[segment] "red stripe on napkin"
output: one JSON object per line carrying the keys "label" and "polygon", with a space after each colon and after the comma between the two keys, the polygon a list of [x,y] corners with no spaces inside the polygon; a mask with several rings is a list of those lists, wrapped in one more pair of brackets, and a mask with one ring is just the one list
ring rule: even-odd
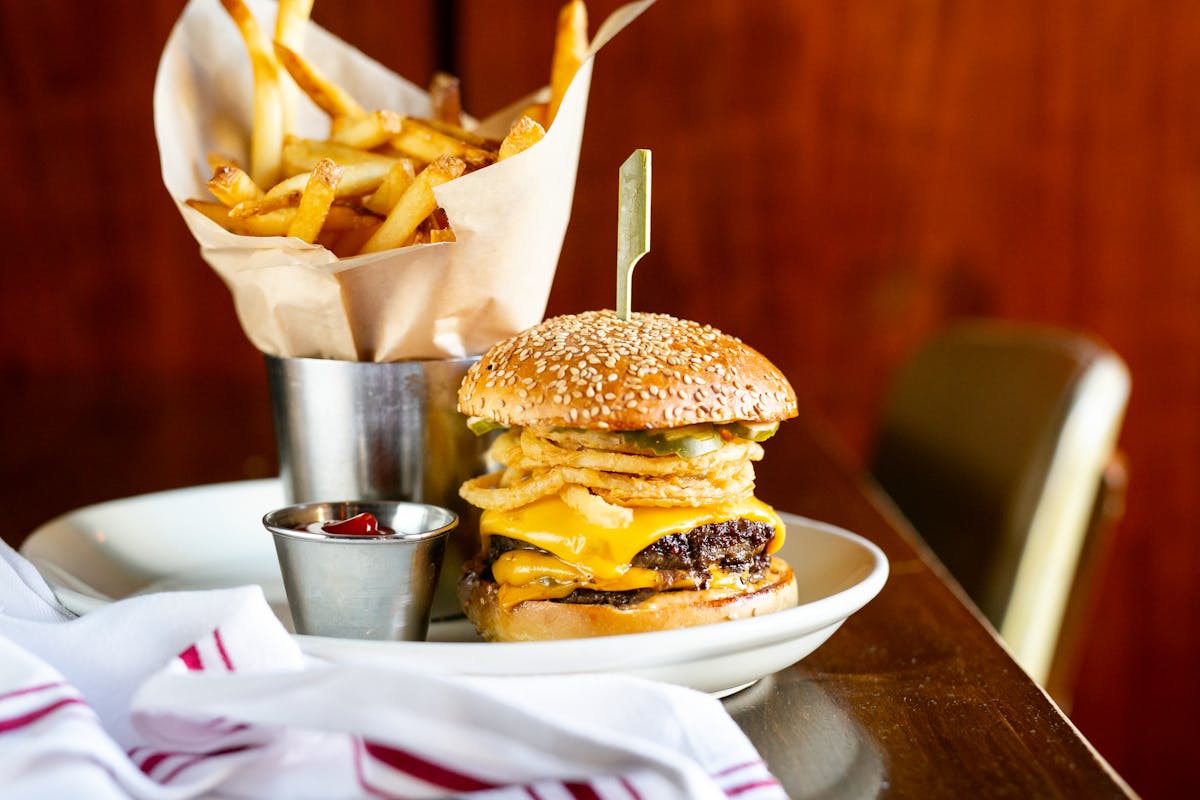
{"label": "red stripe on napkin", "polygon": [[216,646],[220,656],[225,666],[228,671],[234,671],[234,667],[230,658],[223,644],[219,629],[214,629],[213,635]]}
{"label": "red stripe on napkin", "polygon": [[717,778],[726,776],[741,770],[753,767],[762,767],[766,764],[760,760],[756,760],[737,764],[723,769],[712,774],[713,777]]}
{"label": "red stripe on napkin", "polygon": [[18,716],[0,720],[0,734],[14,731],[29,725],[65,706],[72,705],[86,705],[81,699],[72,697],[58,700],[46,706]]}
{"label": "red stripe on napkin", "polygon": [[152,770],[173,754],[165,752],[159,752],[151,755],[142,762],[139,767],[143,773],[149,775]]}
{"label": "red stripe on napkin", "polygon": [[193,644],[180,653],[178,657],[182,660],[189,671],[202,671],[204,668],[198,648]]}
{"label": "red stripe on napkin", "polygon": [[225,717],[216,717],[200,725],[202,729],[210,732],[227,735],[249,729],[250,725],[243,723],[235,722]]}
{"label": "red stripe on napkin", "polygon": [[[166,760],[175,757],[187,757],[184,761],[176,766],[158,781],[164,784],[169,782],[184,770],[196,764],[206,760],[258,748],[258,744],[246,744],[226,748],[205,753],[197,753],[185,751],[153,751],[140,765],[140,770],[148,776]],[[128,751],[132,760],[134,753],[145,748],[138,747]]]}
{"label": "red stripe on napkin", "polygon": [[602,800],[597,793],[589,784],[574,782],[564,782],[563,787],[569,792],[571,796],[577,800]]}
{"label": "red stripe on napkin", "polygon": [[395,769],[406,773],[423,781],[456,791],[479,791],[487,789],[500,788],[500,784],[490,783],[426,760],[410,752],[364,740],[363,745],[366,753],[377,760]]}
{"label": "red stripe on napkin", "polygon": [[625,789],[633,800],[643,800],[640,794],[630,782],[624,777],[620,777],[620,785]]}
{"label": "red stripe on napkin", "polygon": [[219,750],[204,754],[199,754],[181,764],[160,779],[160,783],[165,784],[169,783],[183,771],[197,764],[212,758],[216,758],[258,748],[260,745],[241,745]]}
{"label": "red stripe on napkin", "polygon": [[745,770],[754,769],[761,771],[767,777],[754,779],[741,778],[747,782],[723,789],[727,797],[735,797],[741,794],[757,789],[771,787],[780,787],[779,782],[768,772],[766,764],[761,760],[755,760],[734,765],[713,773],[714,778],[726,778],[734,773]]}
{"label": "red stripe on napkin", "polygon": [[[385,765],[425,782],[450,791],[465,792],[503,788],[504,784],[490,782],[426,760],[409,751],[399,749],[373,742],[363,740],[361,744],[363,752]],[[603,800],[591,784],[578,782],[562,782],[561,786],[574,800]],[[364,789],[380,796],[388,796],[378,788],[368,785],[362,772],[358,770],[358,780]],[[621,784],[634,800],[641,800],[639,793],[622,777]],[[525,790],[532,800],[539,800],[540,794],[531,786],[524,786]]]}
{"label": "red stripe on napkin", "polygon": [[775,779],[765,779],[745,784],[725,790],[727,797],[735,797],[743,793],[756,789],[770,787],[779,787],[780,785]]}
{"label": "red stripe on napkin", "polygon": [[410,775],[425,782],[453,791],[480,791],[488,789],[500,788],[502,784],[491,783],[426,760],[410,752],[363,740],[364,751],[371,757],[392,768]]}
{"label": "red stripe on napkin", "polygon": [[49,683],[32,686],[7,692],[0,695],[0,701],[19,696],[31,694],[53,688],[64,686],[67,684],[63,681]]}

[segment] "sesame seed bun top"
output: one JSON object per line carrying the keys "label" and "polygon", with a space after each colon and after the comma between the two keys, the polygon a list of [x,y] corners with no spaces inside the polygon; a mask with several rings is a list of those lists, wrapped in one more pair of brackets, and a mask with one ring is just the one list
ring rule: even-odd
{"label": "sesame seed bun top", "polygon": [[798,414],[794,390],[779,370],[764,356],[736,339],[709,326],[661,314],[633,313],[628,321],[620,321],[612,311],[594,311],[552,318],[492,347],[468,372],[458,394],[459,411],[510,426],[549,426],[607,430],[642,430],[705,423],[782,421]]}

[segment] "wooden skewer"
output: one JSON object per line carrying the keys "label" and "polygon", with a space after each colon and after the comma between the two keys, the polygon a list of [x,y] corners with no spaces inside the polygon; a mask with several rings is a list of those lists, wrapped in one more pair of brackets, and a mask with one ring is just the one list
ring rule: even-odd
{"label": "wooden skewer", "polygon": [[617,287],[616,310],[619,320],[628,321],[630,315],[632,274],[637,262],[650,250],[650,214],[651,152],[646,149],[638,149],[633,152],[621,166],[619,174],[619,209],[617,255]]}

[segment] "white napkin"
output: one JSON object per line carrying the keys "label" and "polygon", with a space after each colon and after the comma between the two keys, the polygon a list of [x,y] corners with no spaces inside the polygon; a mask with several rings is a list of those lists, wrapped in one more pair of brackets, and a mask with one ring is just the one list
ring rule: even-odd
{"label": "white napkin", "polygon": [[5,798],[43,797],[134,798],[425,798],[455,796],[547,800],[558,798],[783,798],[786,794],[718,700],[688,689],[615,675],[520,678],[471,678],[435,675],[407,669],[331,664],[306,657],[273,614],[258,587],[148,595],[117,602],[77,619],[59,604],[34,567],[5,544],[0,557],[0,784]]}

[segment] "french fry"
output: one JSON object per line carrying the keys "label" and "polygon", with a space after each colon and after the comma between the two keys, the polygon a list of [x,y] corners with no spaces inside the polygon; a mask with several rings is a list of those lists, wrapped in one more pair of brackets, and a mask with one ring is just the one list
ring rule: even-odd
{"label": "french fry", "polygon": [[[313,173],[309,172],[295,175],[277,184],[264,194],[239,203],[231,208],[231,215],[237,219],[286,207],[297,205]],[[342,176],[335,189],[335,198],[339,200],[361,197],[377,191],[389,173],[390,168],[386,163],[368,162],[341,166]],[[332,160],[326,159],[319,163]]]}
{"label": "french fry", "polygon": [[449,226],[448,220],[444,209],[438,207],[419,225],[415,234],[413,244],[424,244],[456,241],[456,238]]}
{"label": "french fry", "polygon": [[286,236],[298,212],[298,208],[285,208],[276,211],[239,220],[233,220],[233,225],[230,229],[235,233],[256,236]]}
{"label": "french fry", "polygon": [[448,218],[444,209],[439,207],[427,218],[429,243],[450,242],[456,241],[457,239],[452,229],[450,228]]}
{"label": "french fry", "polygon": [[334,117],[331,123],[330,141],[360,149],[369,150],[379,147],[401,132],[403,117],[396,112],[384,110],[374,111],[367,115],[355,117],[345,116]]}
{"label": "french fry", "polygon": [[[330,208],[324,224],[324,229],[333,232],[346,232],[358,230],[365,228],[375,229],[383,222],[382,217],[374,214],[360,207],[339,205],[335,204]],[[281,211],[288,212],[295,211],[295,209],[281,209]]]}
{"label": "french fry", "polygon": [[570,0],[562,8],[558,16],[551,71],[550,88],[550,97],[547,107],[545,127],[549,127],[553,122],[568,86],[584,60],[588,45],[587,22],[587,11],[583,0]]}
{"label": "french fry", "polygon": [[366,115],[366,111],[348,92],[329,79],[301,55],[284,43],[276,41],[274,45],[274,52],[280,63],[297,84],[314,103],[332,117],[344,116],[357,117]]}
{"label": "french fry", "polygon": [[296,214],[296,208],[281,209],[275,212],[246,219],[238,219],[230,216],[230,209],[220,203],[194,200],[187,200],[187,205],[195,209],[230,232],[241,235],[264,236],[285,235],[288,227]]}
{"label": "french fry", "polygon": [[473,146],[493,153],[497,151],[499,146],[499,141],[490,138],[484,137],[460,127],[436,119],[416,118],[419,123],[440,132]]}
{"label": "french fry", "polygon": [[511,127],[509,132],[502,141],[499,150],[498,159],[503,160],[519,153],[540,141],[545,135],[545,129],[538,123],[527,116],[521,116]]}
{"label": "french fry", "polygon": [[384,222],[376,232],[362,247],[360,253],[369,253],[401,246],[411,238],[421,222],[435,210],[437,205],[432,189],[465,173],[466,165],[461,159],[450,156],[439,156],[420,172],[393,207]]}
{"label": "french fry", "polygon": [[233,158],[226,154],[215,151],[210,151],[206,154],[206,158],[210,171],[214,173],[219,169],[227,166],[241,169],[241,165]]}
{"label": "french fry", "polygon": [[278,62],[272,53],[270,45],[258,24],[242,0],[221,0],[223,6],[237,26],[246,46],[251,61],[253,80],[253,125],[251,135],[250,175],[258,186],[273,185],[280,170],[282,145],[284,134],[283,103]]}
{"label": "french fry", "polygon": [[533,103],[525,108],[522,112],[520,116],[528,117],[539,124],[544,128],[547,126],[547,119],[548,103]]}
{"label": "french fry", "polygon": [[397,161],[399,157],[366,151],[332,142],[291,137],[284,142],[283,155],[284,170],[289,176],[312,170],[321,159],[328,158],[343,166],[361,163],[378,163],[389,167]]}
{"label": "french fry", "polygon": [[430,86],[430,95],[433,119],[457,127],[462,128],[461,86],[459,78],[448,73],[439,71],[434,74]]}
{"label": "french fry", "polygon": [[416,177],[416,173],[412,160],[401,158],[391,167],[378,189],[364,199],[364,206],[372,211],[386,216]]}
{"label": "french fry", "polygon": [[411,118],[406,118],[402,121],[401,132],[390,140],[390,145],[400,153],[424,162],[431,162],[443,155],[453,156],[474,167],[480,167],[495,161],[495,154],[465,142],[460,139],[438,130],[424,122]]}
{"label": "french fry", "polygon": [[222,227],[233,232],[236,221],[231,218],[229,212],[229,207],[219,202],[205,201],[194,199],[187,199],[185,204],[203,214],[208,218]]}
{"label": "french fry", "polygon": [[[188,199],[185,203],[232,233],[250,236],[285,236],[298,213],[298,208],[290,207],[240,219],[230,216],[228,208],[217,202]],[[336,233],[345,233],[366,228],[373,231],[381,222],[381,218],[360,208],[335,205],[330,208],[324,223],[324,230]]]}
{"label": "french fry", "polygon": [[230,215],[235,218],[242,218],[257,214],[261,214],[281,208],[298,205],[300,197],[312,174],[311,171],[294,175],[280,182],[258,198],[250,198],[240,202],[230,208]]}
{"label": "french fry", "polygon": [[279,0],[278,5],[274,40],[282,43],[295,52],[301,52],[304,38],[304,32],[310,17],[313,4],[313,0]]}
{"label": "french fry", "polygon": [[338,185],[342,181],[343,169],[331,160],[323,158],[314,168],[301,195],[296,216],[288,228],[287,235],[312,243],[320,233],[335,198]]}
{"label": "french fry", "polygon": [[[295,52],[302,52],[305,29],[311,14],[313,0],[278,0],[274,40],[282,43]],[[281,78],[282,82],[283,128],[285,134],[291,133],[294,128],[296,89],[293,80],[285,79]]]}
{"label": "french fry", "polygon": [[354,197],[360,197],[374,192],[380,187],[393,165],[389,165],[383,162],[370,161],[356,164],[338,165],[342,170],[342,177],[336,191],[336,197],[340,199]]}
{"label": "french fry", "polygon": [[214,172],[213,178],[207,183],[208,189],[226,206],[232,207],[244,202],[259,200],[264,196],[263,190],[242,170],[235,166],[220,166]]}
{"label": "french fry", "polygon": [[[358,254],[365,242],[372,237],[382,221],[376,218],[373,222],[342,230],[331,229],[328,223],[323,234],[329,237],[327,247],[339,258],[351,257]],[[330,212],[336,211],[338,207],[336,205]]]}

